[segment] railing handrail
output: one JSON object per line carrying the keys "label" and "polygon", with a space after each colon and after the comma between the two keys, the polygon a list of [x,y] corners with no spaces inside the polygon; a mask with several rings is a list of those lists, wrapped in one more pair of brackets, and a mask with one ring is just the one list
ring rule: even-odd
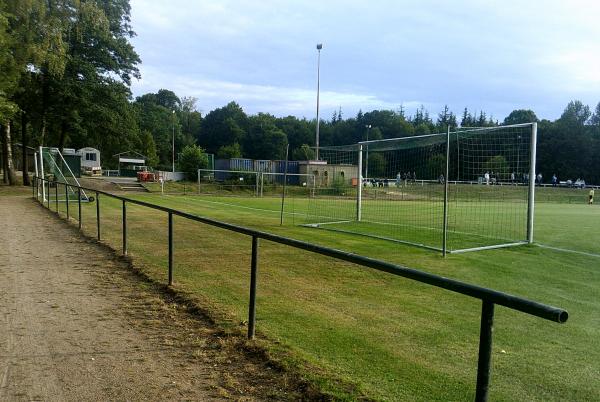
{"label": "railing handrail", "polygon": [[[165,212],[177,216],[242,234],[266,240],[342,260],[427,284],[461,294],[496,304],[555,322],[560,323],[566,322],[568,318],[568,312],[563,309],[537,302],[521,297],[464,282],[419,270],[340,250],[306,242],[209,218],[196,215],[170,208],[113,194],[109,192],[55,181],[60,184],[102,194],[129,203]],[[41,178],[45,181],[49,180]]]}

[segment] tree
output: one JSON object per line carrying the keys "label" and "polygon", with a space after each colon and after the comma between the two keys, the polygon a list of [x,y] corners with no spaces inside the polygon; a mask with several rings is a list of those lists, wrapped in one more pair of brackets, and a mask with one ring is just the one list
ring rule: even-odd
{"label": "tree", "polygon": [[442,132],[446,131],[448,127],[453,128],[457,126],[456,116],[450,111],[448,105],[445,105],[443,110],[438,116],[436,127],[438,132]]}
{"label": "tree", "polygon": [[304,144],[315,146],[315,132],[311,128],[311,124],[305,119],[299,119],[293,116],[287,116],[287,117],[275,119],[275,125],[285,133],[288,139],[291,149],[295,149],[299,148]]}
{"label": "tree", "polygon": [[197,173],[198,169],[205,169],[208,165],[208,157],[202,148],[196,145],[191,145],[183,148],[182,152],[179,155],[178,162],[179,170],[185,173],[188,180],[192,180],[197,177]]}
{"label": "tree", "polygon": [[301,161],[314,160],[315,158],[315,153],[313,149],[311,149],[309,145],[305,144],[304,144],[299,148],[297,148],[293,150],[292,155],[292,160]]}
{"label": "tree", "polygon": [[275,125],[275,117],[269,114],[259,113],[258,115],[249,117],[249,129],[243,145],[245,155],[250,158],[257,159],[284,159],[285,157],[287,142],[286,134]]}
{"label": "tree", "polygon": [[159,159],[157,154],[156,145],[153,138],[152,134],[148,131],[144,131],[141,133],[140,140],[141,144],[139,148],[141,153],[146,156],[146,164],[151,167],[155,167],[159,164]]}
{"label": "tree", "polygon": [[538,119],[536,115],[532,110],[526,109],[519,109],[517,110],[513,110],[504,120],[504,125],[509,125],[527,123],[538,122]]}
{"label": "tree", "polygon": [[590,124],[595,127],[600,128],[600,102],[599,102],[596,107],[593,115],[592,116],[590,120]]}
{"label": "tree", "polygon": [[462,127],[472,127],[476,125],[475,120],[472,115],[465,106],[463,113],[460,125]]}
{"label": "tree", "polygon": [[580,100],[570,101],[558,121],[562,124],[573,127],[581,127],[587,123],[591,115],[590,107],[584,104]]}
{"label": "tree", "polygon": [[227,145],[231,145],[235,143],[242,144],[247,133],[248,125],[248,118],[240,106],[235,102],[229,102],[226,106],[214,110],[207,114],[202,121],[201,128],[201,134],[198,142],[209,152],[215,153],[220,148]]}
{"label": "tree", "polygon": [[223,159],[240,158],[242,157],[242,153],[240,145],[237,143],[232,143],[234,144],[222,146],[218,149],[216,154],[218,159]]}

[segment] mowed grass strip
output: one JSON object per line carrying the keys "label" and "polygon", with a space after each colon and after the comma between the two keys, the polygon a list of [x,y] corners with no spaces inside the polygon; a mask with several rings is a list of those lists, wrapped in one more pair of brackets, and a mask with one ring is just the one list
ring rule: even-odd
{"label": "mowed grass strip", "polygon": [[[258,331],[272,341],[273,349],[285,347],[301,360],[317,365],[335,377],[357,384],[358,391],[380,400],[462,400],[474,398],[480,306],[477,300],[306,252],[262,241],[260,249],[257,320]],[[286,214],[284,226],[279,226],[278,199],[161,196],[149,194],[137,198],[189,212],[358,253],[504,291],[568,309],[571,317],[566,325],[560,325],[500,307],[496,309],[491,398],[497,400],[599,400],[600,340],[599,259],[588,256],[556,252],[535,247],[523,247],[457,255],[442,259],[437,253],[368,238],[297,227],[301,215]],[[250,238],[175,217],[175,281],[177,287],[203,296],[225,317],[223,325],[239,325],[247,319]],[[128,206],[129,249],[134,261],[157,280],[166,281],[166,214],[138,207]],[[565,247],[594,246],[586,237],[593,231],[571,226],[562,213],[563,205],[539,204],[536,236],[543,238],[545,228],[557,225],[571,235],[559,236]],[[101,196],[103,239],[119,251],[121,241],[121,202]],[[84,231],[95,236],[95,203],[83,205]],[[585,215],[584,221],[596,218],[597,209],[584,205],[574,205],[573,216]],[[321,376],[313,378],[339,397],[346,395]],[[302,200],[292,199],[287,212],[303,210]]]}

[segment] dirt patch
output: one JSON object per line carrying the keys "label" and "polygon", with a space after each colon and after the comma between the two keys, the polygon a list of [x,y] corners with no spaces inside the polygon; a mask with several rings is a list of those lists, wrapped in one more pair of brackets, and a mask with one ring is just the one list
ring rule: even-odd
{"label": "dirt patch", "polygon": [[115,257],[109,250],[83,238],[75,229],[35,205],[34,201],[28,198],[0,196],[0,220],[3,224],[0,234],[0,322],[0,400],[238,400],[243,401],[266,400],[297,400],[319,398],[307,395],[302,384],[258,355],[253,356],[238,337],[233,339],[197,314],[191,314],[189,307],[174,300],[130,270],[127,262]]}

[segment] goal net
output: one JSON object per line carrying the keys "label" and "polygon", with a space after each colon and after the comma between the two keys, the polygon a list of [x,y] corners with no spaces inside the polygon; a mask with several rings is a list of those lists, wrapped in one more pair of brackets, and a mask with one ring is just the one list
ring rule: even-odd
{"label": "goal net", "polygon": [[532,241],[533,203],[535,168],[531,161],[535,160],[536,124],[523,124],[488,128],[475,128],[436,134],[365,142],[345,147],[323,148],[320,152],[323,160],[332,165],[354,165],[361,173],[360,186],[340,182],[336,185],[318,185],[309,203],[307,218],[308,226],[400,242],[445,252],[459,252],[524,244]]}
{"label": "goal net", "polygon": [[291,196],[310,195],[310,191],[314,191],[316,185],[315,176],[312,174],[286,173],[261,172],[259,178],[259,196],[263,197],[270,196],[281,196],[285,182],[286,194]]}
{"label": "goal net", "polygon": [[202,169],[198,169],[198,194],[252,196],[259,196],[260,172],[254,171],[228,170]]}

